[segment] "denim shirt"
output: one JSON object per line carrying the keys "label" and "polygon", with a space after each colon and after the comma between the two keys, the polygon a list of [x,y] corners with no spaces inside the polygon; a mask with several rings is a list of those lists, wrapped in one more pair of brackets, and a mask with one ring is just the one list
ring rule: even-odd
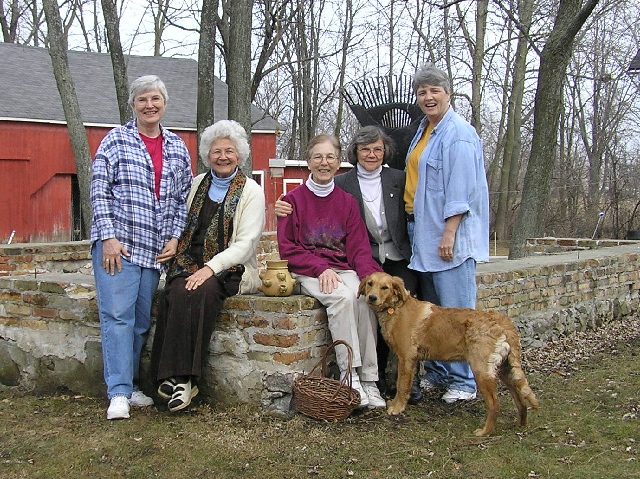
{"label": "denim shirt", "polygon": [[101,142],[94,160],[90,194],[93,213],[91,233],[91,242],[116,237],[131,255],[126,259],[137,266],[162,270],[162,265],[156,262],[156,257],[171,238],[179,238],[185,225],[187,212],[186,201],[192,179],[191,161],[186,145],[178,136],[163,128],[163,163],[159,199],[155,197],[153,164],[143,141],[140,137],[134,119],[126,124],[111,130]]}
{"label": "denim shirt", "polygon": [[[489,262],[489,213],[488,190],[484,166],[482,143],[474,128],[450,107],[447,112],[431,133],[429,141],[419,160],[419,174],[414,203],[415,229],[410,268],[423,272],[435,272],[448,270],[458,266],[471,257],[477,262]],[[438,254],[438,247],[444,231],[446,219],[459,214],[464,215],[456,233],[452,262],[441,260]],[[428,121],[425,117],[411,143],[407,157],[414,148],[424,131]]]}

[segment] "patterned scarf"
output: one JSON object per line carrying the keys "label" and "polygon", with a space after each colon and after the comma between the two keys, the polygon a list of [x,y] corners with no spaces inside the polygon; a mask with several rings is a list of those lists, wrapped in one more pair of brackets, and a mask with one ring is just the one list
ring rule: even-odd
{"label": "patterned scarf", "polygon": [[[219,243],[223,245],[222,251],[227,248],[232,230],[231,226],[235,212],[246,182],[247,177],[239,170],[235,177],[231,182],[224,200],[220,205],[207,229],[204,245],[203,259],[205,263],[211,260],[219,251]],[[176,256],[172,262],[167,275],[167,281],[177,276],[194,274],[198,269],[198,265],[188,252],[194,234],[196,230],[200,213],[212,181],[212,173],[205,176],[198,187],[189,212],[185,228],[180,238]],[[222,221],[223,239],[219,241],[219,221]]]}

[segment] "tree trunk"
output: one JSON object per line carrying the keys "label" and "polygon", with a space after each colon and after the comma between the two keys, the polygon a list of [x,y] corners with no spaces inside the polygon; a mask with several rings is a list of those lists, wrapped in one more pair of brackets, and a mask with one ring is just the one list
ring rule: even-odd
{"label": "tree trunk", "polygon": [[120,37],[119,24],[119,19],[114,0],[102,0],[102,6],[113,72],[120,119],[121,124],[125,124],[133,117],[131,108],[128,103],[128,81],[126,65],[124,58]]}
{"label": "tree trunk", "polygon": [[[503,154],[503,163],[498,198],[498,205],[496,216],[495,229],[498,239],[504,240],[510,236],[509,226],[511,222],[511,209],[515,201],[515,192],[517,188],[517,182],[520,165],[521,143],[522,108],[524,95],[527,53],[529,44],[524,31],[520,33],[516,50],[513,70],[511,91],[509,102],[508,115]],[[520,25],[528,31],[532,18],[532,4],[526,0],[517,2],[520,19]]]}
{"label": "tree trunk", "polygon": [[[230,10],[229,49],[231,53],[227,59],[228,109],[228,118],[238,121],[246,130],[250,138],[252,129],[251,112],[251,87],[252,83],[251,66],[251,33],[253,0],[234,0],[229,2]],[[243,165],[243,170],[249,177],[252,173],[252,161],[250,157]]]}
{"label": "tree trunk", "polygon": [[87,238],[91,221],[91,207],[89,195],[91,176],[91,157],[85,129],[82,121],[80,108],[67,59],[66,42],[63,36],[62,24],[56,0],[43,0],[43,5],[48,31],[49,52],[52,62],[52,66],[63,108],[72,146],[80,190],[81,213],[83,222],[82,227],[83,238]]}
{"label": "tree trunk", "polygon": [[[198,146],[199,144],[201,135],[205,128],[214,123],[215,119],[214,113],[215,65],[216,14],[218,7],[218,0],[204,0],[201,13],[200,31],[200,35],[198,55],[198,79],[197,102],[197,128]],[[206,171],[206,168],[202,162],[197,161],[197,171],[200,173]]]}
{"label": "tree trunk", "polygon": [[599,0],[587,0],[581,9],[582,0],[561,0],[551,33],[541,54],[537,88],[535,98],[533,134],[531,152],[524,183],[522,199],[517,217],[511,244],[509,258],[514,259],[526,256],[525,245],[527,238],[538,236],[543,233],[545,216],[550,194],[550,185],[555,161],[559,119],[563,103],[563,85],[576,36],[597,4]]}

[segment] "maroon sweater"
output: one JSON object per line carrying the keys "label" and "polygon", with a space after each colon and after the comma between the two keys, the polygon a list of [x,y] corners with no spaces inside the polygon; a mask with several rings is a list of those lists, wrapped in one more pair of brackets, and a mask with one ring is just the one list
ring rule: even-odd
{"label": "maroon sweater", "polygon": [[354,270],[360,279],[382,270],[373,258],[366,226],[361,217],[358,205],[354,197],[337,187],[326,197],[318,197],[303,184],[285,196],[284,200],[292,205],[294,213],[278,220],[277,234],[280,258],[289,261],[289,271],[311,277],[318,277],[325,269]]}

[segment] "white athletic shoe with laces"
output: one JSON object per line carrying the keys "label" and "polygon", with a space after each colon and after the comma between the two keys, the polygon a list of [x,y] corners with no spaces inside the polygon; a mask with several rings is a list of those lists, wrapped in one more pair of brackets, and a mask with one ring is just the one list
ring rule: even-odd
{"label": "white athletic shoe with laces", "polygon": [[128,398],[122,395],[113,397],[110,401],[110,404],[107,411],[107,420],[122,419],[126,419],[130,418],[130,406]]}
{"label": "white athletic shoe with laces", "polygon": [[368,408],[386,408],[386,401],[382,398],[380,393],[374,381],[362,381],[362,387],[367,396],[369,403]]}
{"label": "white athletic shoe with laces", "polygon": [[476,392],[470,392],[453,389],[448,389],[442,397],[445,402],[451,404],[457,401],[462,400],[469,401],[467,400],[472,400],[476,398]]}
{"label": "white athletic shoe with laces", "polygon": [[154,405],[153,399],[145,395],[142,391],[137,390],[133,391],[132,395],[129,401],[130,406],[137,407],[145,407]]}

